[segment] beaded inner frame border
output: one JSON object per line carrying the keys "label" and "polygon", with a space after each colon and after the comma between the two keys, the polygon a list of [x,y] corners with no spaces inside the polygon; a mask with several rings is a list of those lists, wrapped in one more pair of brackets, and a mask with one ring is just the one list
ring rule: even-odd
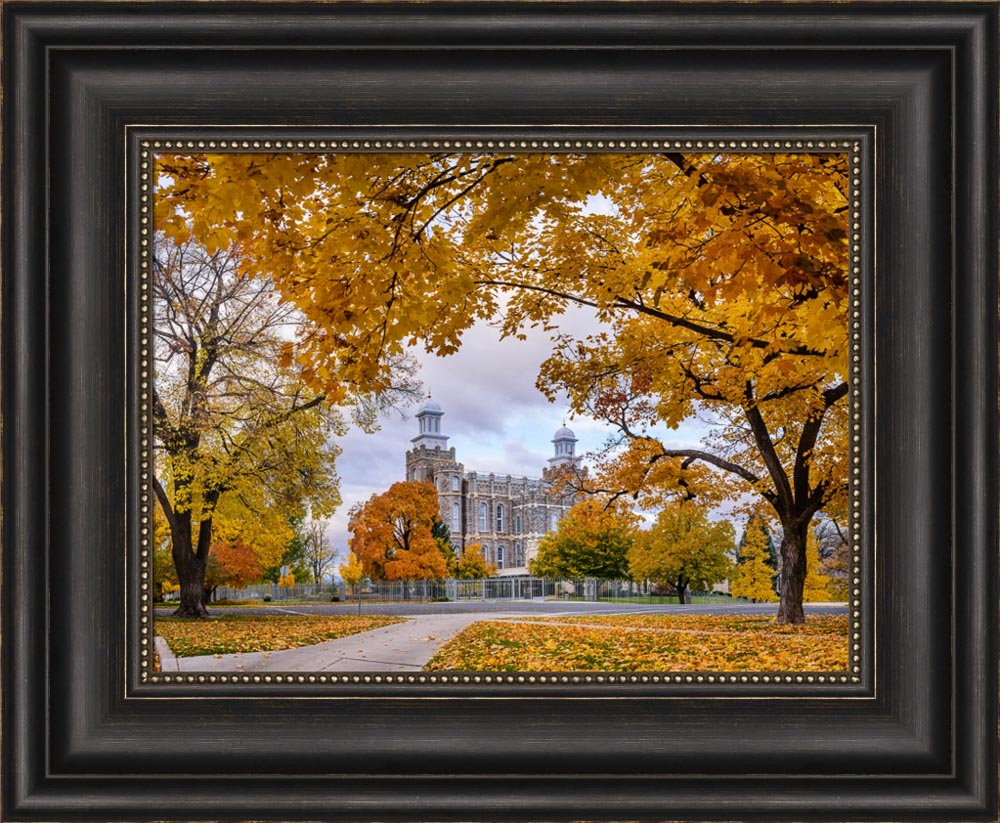
{"label": "beaded inner frame border", "polygon": [[[862,591],[861,442],[862,415],[858,399],[861,335],[862,260],[860,250],[862,165],[861,144],[858,140],[818,139],[488,139],[234,139],[183,139],[143,140],[139,143],[138,244],[139,275],[139,429],[140,437],[139,479],[142,492],[139,504],[139,674],[141,683],[159,684],[432,685],[492,686],[501,685],[564,686],[600,684],[647,685],[829,685],[861,683],[862,645],[860,600]],[[554,673],[343,673],[280,673],[268,674],[166,673],[153,671],[154,621],[152,602],[152,426],[149,386],[153,371],[150,342],[152,325],[150,289],[155,154],[162,152],[251,152],[278,150],[293,152],[350,152],[354,153],[434,151],[487,152],[495,151],[556,152],[728,151],[741,153],[802,152],[845,152],[849,154],[850,260],[849,341],[852,348],[849,372],[849,532],[850,536],[848,670],[831,672],[646,672],[624,673],[580,672]],[[129,570],[126,586],[136,575]]]}

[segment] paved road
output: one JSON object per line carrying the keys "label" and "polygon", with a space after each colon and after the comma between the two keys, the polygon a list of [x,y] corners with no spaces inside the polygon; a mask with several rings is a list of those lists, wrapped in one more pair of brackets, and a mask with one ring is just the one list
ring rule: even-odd
{"label": "paved road", "polygon": [[[497,600],[468,603],[394,604],[366,608],[367,612],[406,616],[406,622],[301,648],[267,652],[175,658],[160,637],[156,640],[164,671],[247,672],[358,672],[369,671],[392,672],[420,670],[448,639],[478,620],[508,617],[653,613],[740,614],[762,615],[776,613],[776,604],[649,605],[578,602]],[[335,614],[356,613],[356,606],[348,607],[341,604],[296,604],[255,608],[225,609],[226,613],[257,614],[289,613],[300,614]],[[844,604],[809,604],[808,614],[846,614]]]}

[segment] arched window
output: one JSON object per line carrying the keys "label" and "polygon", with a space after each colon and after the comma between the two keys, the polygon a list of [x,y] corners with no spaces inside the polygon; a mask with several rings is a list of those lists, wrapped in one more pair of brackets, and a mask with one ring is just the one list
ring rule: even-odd
{"label": "arched window", "polygon": [[460,490],[460,481],[458,475],[453,475],[451,479],[451,489],[456,492]]}
{"label": "arched window", "polygon": [[456,501],[452,506],[452,530],[456,532],[460,533],[462,529],[461,516],[461,508],[460,503]]}
{"label": "arched window", "polygon": [[484,502],[479,504],[479,509],[478,524],[480,532],[487,532],[488,512],[487,504]]}
{"label": "arched window", "polygon": [[519,541],[515,543],[514,552],[514,564],[519,567],[523,567],[525,565],[522,545]]}
{"label": "arched window", "polygon": [[504,531],[504,509],[503,504],[497,504],[496,509],[496,532],[500,533]]}
{"label": "arched window", "polygon": [[520,534],[521,532],[521,516],[516,514],[515,519],[515,533]]}
{"label": "arched window", "polygon": [[550,531],[556,531],[558,527],[559,513],[555,510],[550,513]]}
{"label": "arched window", "polygon": [[496,552],[496,564],[498,569],[504,569],[504,546],[498,546]]}

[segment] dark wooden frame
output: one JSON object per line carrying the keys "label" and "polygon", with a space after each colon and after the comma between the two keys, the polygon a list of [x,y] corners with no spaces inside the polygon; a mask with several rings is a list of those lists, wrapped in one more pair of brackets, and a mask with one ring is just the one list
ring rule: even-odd
{"label": "dark wooden frame", "polygon": [[[12,2],[4,7],[2,810],[4,820],[270,819],[275,820],[995,820],[997,813],[997,3],[817,4],[482,3],[319,5]],[[135,284],[122,273],[134,271],[135,222],[125,219],[126,135],[163,134],[164,125],[207,136],[236,126],[345,129],[415,135],[635,133],[639,138],[658,128],[728,139],[852,137],[866,146],[865,213],[875,220],[858,253],[866,275],[861,321],[863,540],[877,546],[866,607],[877,618],[861,681],[846,691],[756,683],[737,692],[703,683],[661,688],[594,682],[579,688],[528,683],[511,689],[369,684],[341,692],[263,683],[222,691],[209,684],[153,688],[125,664],[138,647],[135,629],[123,632],[140,596],[127,582],[125,547],[135,568],[141,482]]]}

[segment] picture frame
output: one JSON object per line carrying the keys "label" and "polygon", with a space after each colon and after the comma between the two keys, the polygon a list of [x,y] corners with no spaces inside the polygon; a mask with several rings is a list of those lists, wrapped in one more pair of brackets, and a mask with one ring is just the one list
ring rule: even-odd
{"label": "picture frame", "polygon": [[[3,819],[42,820],[995,820],[997,816],[997,3],[838,4],[485,3],[10,3],[4,13],[3,408]],[[485,685],[469,674],[412,682],[365,674],[339,685],[286,681],[145,683],[141,677],[143,509],[149,469],[143,400],[140,212],[128,198],[145,184],[137,161],[144,141],[230,141],[255,141],[476,140],[535,141],[705,141],[734,150],[777,139],[811,147],[835,138],[860,145],[859,312],[856,321],[860,432],[855,535],[864,548],[856,579],[862,618],[859,676],[847,683],[755,681],[737,686],[694,674],[678,683],[598,675],[570,684],[533,676]]]}

